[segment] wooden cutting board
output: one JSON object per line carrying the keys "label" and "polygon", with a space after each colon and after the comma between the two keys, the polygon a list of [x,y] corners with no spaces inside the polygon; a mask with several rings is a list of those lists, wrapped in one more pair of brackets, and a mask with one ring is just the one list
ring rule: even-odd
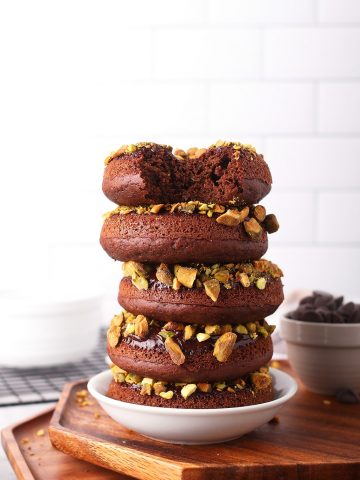
{"label": "wooden cutting board", "polygon": [[[130,480],[130,477],[113,472],[83,461],[78,460],[70,456],[66,455],[55,449],[52,445],[47,431],[48,429],[50,420],[54,412],[54,408],[50,408],[42,413],[1,431],[2,444],[16,475],[19,480],[76,480],[80,479],[87,480]],[[37,436],[37,432],[43,430],[45,432],[44,436]]]}
{"label": "wooden cutting board", "polygon": [[[339,404],[333,399],[309,393],[299,384],[299,392],[280,413],[279,423],[270,423],[237,440],[223,444],[200,446],[171,445],[148,439],[122,427],[109,418],[97,403],[90,397],[91,405],[80,407],[76,399],[76,393],[85,387],[85,381],[66,386],[51,422],[49,431],[51,439],[58,449],[90,464],[62,454],[51,447],[47,436],[41,438],[43,447],[37,446],[35,458],[29,458],[25,445],[21,445],[20,441],[23,435],[33,433],[39,425],[46,425],[49,420],[49,413],[7,431],[3,437],[3,442],[14,467],[19,471],[26,467],[34,473],[32,477],[18,476],[22,479],[50,480],[79,479],[83,480],[122,479],[129,478],[102,469],[91,464],[99,465],[144,480],[173,480],[177,479],[194,480],[231,480],[235,479],[258,480],[317,480],[360,479],[360,405],[349,405]],[[36,466],[36,455],[41,457],[41,468]],[[284,363],[281,368],[289,370]]]}

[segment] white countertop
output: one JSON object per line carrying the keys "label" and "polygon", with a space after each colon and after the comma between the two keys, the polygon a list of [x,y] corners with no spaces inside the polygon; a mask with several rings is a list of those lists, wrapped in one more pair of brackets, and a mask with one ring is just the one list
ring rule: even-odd
{"label": "white countertop", "polygon": [[[13,424],[21,421],[44,410],[52,405],[51,403],[47,403],[43,404],[38,404],[26,405],[7,407],[0,407],[0,430]],[[1,444],[0,445],[0,480],[16,480],[16,476],[13,471],[11,466],[6,456]]]}

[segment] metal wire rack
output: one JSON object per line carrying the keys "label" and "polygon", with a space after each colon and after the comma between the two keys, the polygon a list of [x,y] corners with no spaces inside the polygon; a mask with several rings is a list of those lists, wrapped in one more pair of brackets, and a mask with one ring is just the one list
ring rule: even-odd
{"label": "metal wire rack", "polygon": [[99,336],[99,341],[96,350],[87,358],[79,362],[66,364],[59,366],[40,368],[23,369],[13,368],[0,368],[0,407],[4,406],[57,401],[65,383],[92,376],[105,368],[105,334],[106,330],[102,329]]}

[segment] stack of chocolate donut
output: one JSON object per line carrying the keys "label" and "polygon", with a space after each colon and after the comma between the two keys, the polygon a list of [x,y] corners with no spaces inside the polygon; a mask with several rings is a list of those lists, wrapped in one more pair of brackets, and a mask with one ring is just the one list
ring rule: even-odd
{"label": "stack of chocolate donut", "polygon": [[105,159],[103,186],[104,194],[119,206],[106,214],[101,234],[101,245],[112,258],[123,262],[124,277],[120,283],[118,299],[124,310],[113,317],[107,336],[107,349],[112,362],[112,379],[107,396],[123,401],[153,406],[182,408],[214,408],[242,406],[266,402],[273,398],[272,382],[268,367],[273,351],[271,336],[274,329],[264,318],[273,313],[283,300],[282,271],[274,264],[262,258],[267,249],[267,234],[275,232],[279,226],[275,215],[266,213],[265,208],[257,203],[271,190],[271,174],[263,158],[251,145],[220,141],[206,149],[173,150],[170,146],[147,143],[125,145]]}

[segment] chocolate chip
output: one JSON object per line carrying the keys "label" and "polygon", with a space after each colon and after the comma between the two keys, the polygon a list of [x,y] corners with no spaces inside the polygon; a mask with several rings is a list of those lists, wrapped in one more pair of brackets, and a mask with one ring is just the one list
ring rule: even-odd
{"label": "chocolate chip", "polygon": [[355,404],[360,402],[360,397],[358,393],[351,389],[341,389],[343,390],[339,390],[336,394],[336,398],[340,403],[349,404]]}
{"label": "chocolate chip", "polygon": [[318,291],[314,291],[312,296],[305,297],[301,300],[297,309],[287,314],[288,319],[289,318],[310,322],[336,323],[360,323],[360,304],[355,304],[351,301],[343,305],[344,298],[343,296],[335,297],[326,292]]}
{"label": "chocolate chip", "polygon": [[304,321],[311,322],[322,322],[323,320],[323,318],[317,313],[318,312],[314,310],[312,311],[308,311],[304,314],[303,319]]}

